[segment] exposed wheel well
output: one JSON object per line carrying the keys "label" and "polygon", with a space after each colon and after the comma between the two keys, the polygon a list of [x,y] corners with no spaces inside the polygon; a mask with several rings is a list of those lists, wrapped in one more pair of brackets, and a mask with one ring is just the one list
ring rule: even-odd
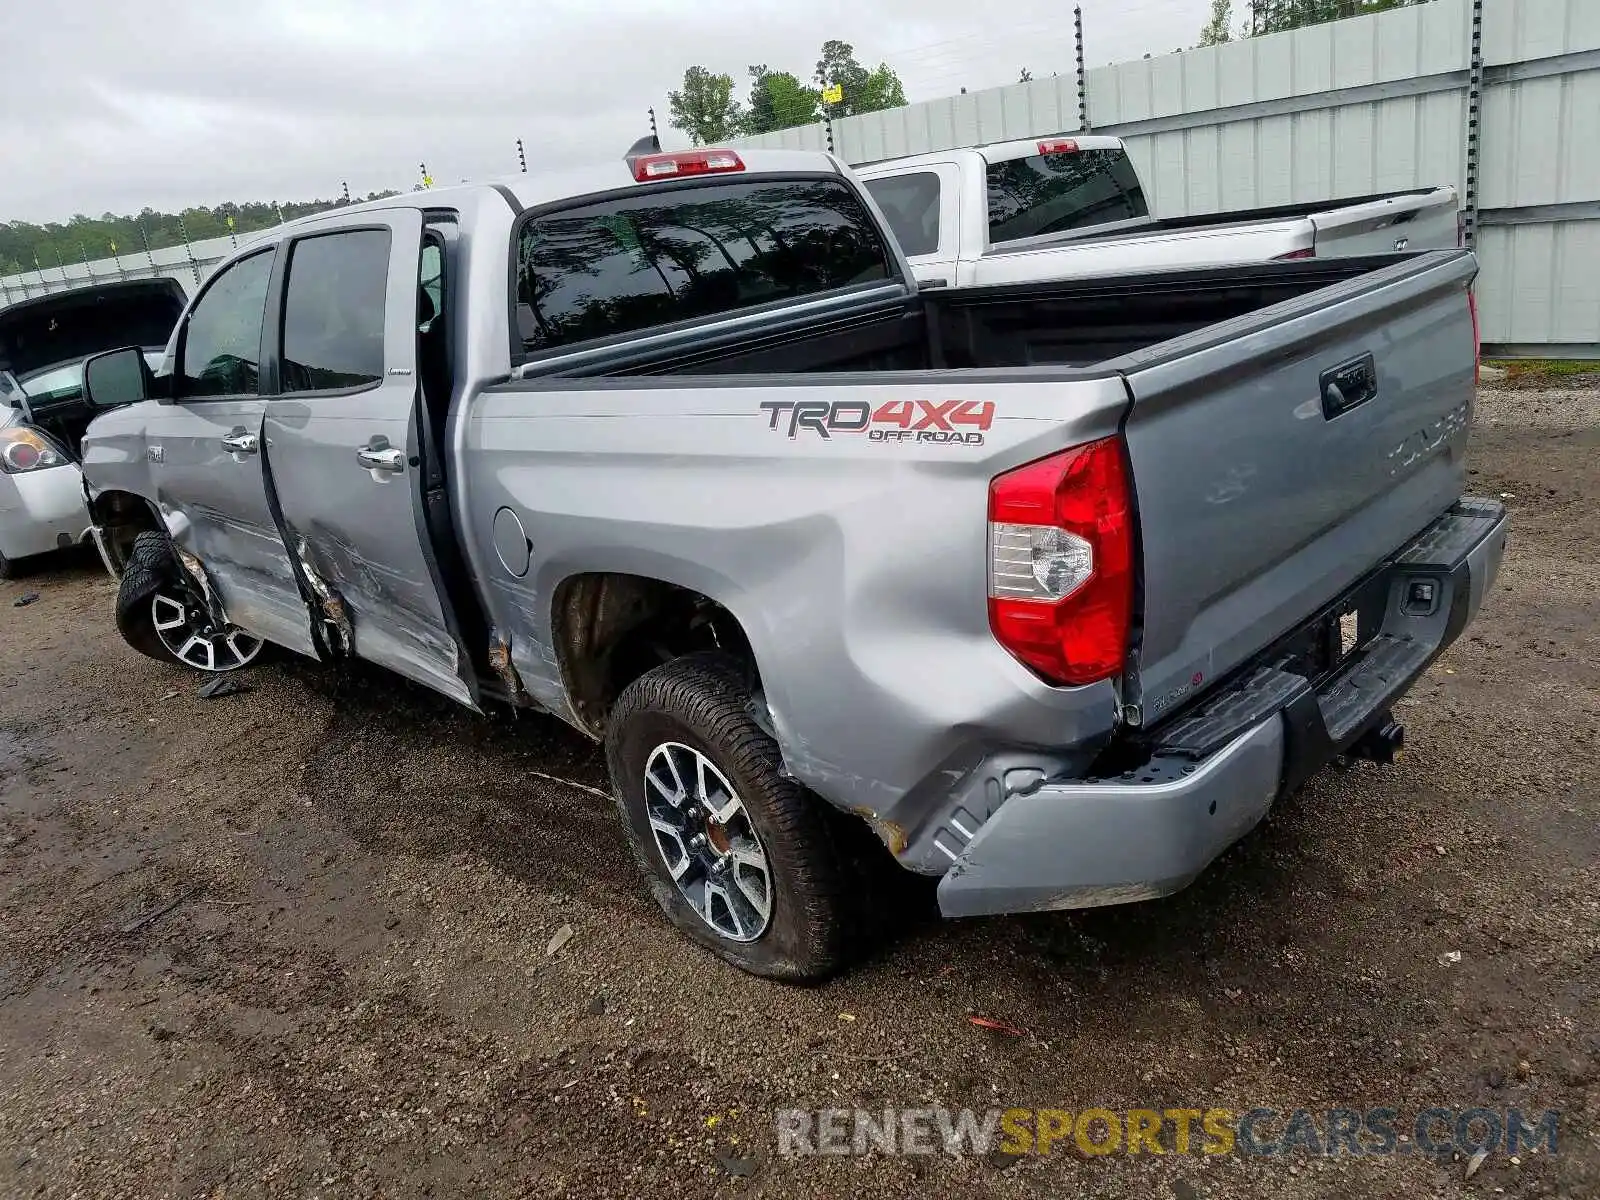
{"label": "exposed wheel well", "polygon": [[117,491],[106,491],[96,497],[90,508],[91,519],[101,531],[105,551],[116,571],[120,573],[125,567],[134,541],[140,533],[165,528],[158,514],[147,500],[135,494]]}
{"label": "exposed wheel well", "polygon": [[703,594],[655,579],[620,573],[587,573],[567,578],[557,589],[553,604],[553,631],[563,680],[575,717],[594,737],[603,737],[610,712],[619,694],[633,681],[660,664],[686,654],[711,650],[722,651],[748,666],[752,690],[759,687],[754,654],[745,631],[729,610]]}

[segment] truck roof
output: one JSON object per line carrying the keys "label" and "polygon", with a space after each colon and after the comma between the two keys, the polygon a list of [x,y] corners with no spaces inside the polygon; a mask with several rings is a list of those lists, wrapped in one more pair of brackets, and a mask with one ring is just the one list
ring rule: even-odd
{"label": "truck roof", "polygon": [[1039,155],[1041,142],[1068,140],[1075,142],[1079,150],[1126,150],[1122,139],[1104,135],[1082,134],[1062,134],[1035,137],[968,147],[956,147],[945,150],[860,164],[854,169],[862,176],[870,176],[875,170],[904,168],[948,162],[953,155],[964,153],[978,153],[989,165]]}
{"label": "truck roof", "polygon": [[[524,209],[640,185],[627,161],[620,155],[612,161],[555,170],[513,174],[472,183],[426,189],[340,207],[296,219],[277,228],[274,232],[313,226],[348,214],[402,208],[429,209],[466,207],[481,200],[488,189],[509,191]],[[812,151],[737,149],[722,152],[738,154],[744,171],[706,176],[708,182],[736,180],[743,175],[784,172],[837,175],[845,171],[841,161],[829,153]],[[720,148],[709,147],[660,153],[700,154],[715,152]]]}

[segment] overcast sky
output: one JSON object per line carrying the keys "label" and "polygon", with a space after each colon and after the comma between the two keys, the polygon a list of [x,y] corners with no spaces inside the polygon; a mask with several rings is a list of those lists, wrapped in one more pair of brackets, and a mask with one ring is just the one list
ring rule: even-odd
{"label": "overcast sky", "polygon": [[[911,101],[1015,81],[1023,65],[1038,77],[1074,69],[1071,0],[1011,0],[1003,4],[937,0],[370,0],[0,0],[0,220],[44,220],[248,200],[334,197],[345,180],[354,194],[415,183],[423,161],[438,184],[514,171],[516,138],[524,138],[531,171],[543,162],[567,165],[619,154],[646,129],[646,107],[654,104],[666,130],[666,95],[692,63],[734,75],[745,94],[745,65],[758,62],[808,78],[825,38],[848,40],[866,66],[885,60],[899,72]],[[1089,63],[1100,65],[1193,44],[1210,8],[1207,0],[1087,0],[1085,18]]]}

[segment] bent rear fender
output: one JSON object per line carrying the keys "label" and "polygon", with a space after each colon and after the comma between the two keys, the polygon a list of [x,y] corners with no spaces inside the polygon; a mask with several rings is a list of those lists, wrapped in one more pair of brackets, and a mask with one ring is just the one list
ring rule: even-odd
{"label": "bent rear fender", "polygon": [[[870,815],[912,837],[962,774],[1001,747],[1058,753],[1103,742],[1118,718],[1114,684],[1051,688],[995,640],[988,615],[988,488],[993,476],[1056,451],[1114,434],[1129,402],[1122,378],[1105,371],[1033,368],[1023,377],[1011,371],[850,376],[688,377],[517,381],[480,392],[455,419],[458,519],[491,626],[509,638],[516,671],[533,700],[557,713],[569,712],[551,618],[556,589],[573,574],[605,570],[659,580],[709,596],[739,621],[755,655],[778,744],[790,773],[837,807]],[[933,427],[964,404],[971,421],[922,439],[914,429],[921,417]],[[847,404],[835,426],[789,419]]]}

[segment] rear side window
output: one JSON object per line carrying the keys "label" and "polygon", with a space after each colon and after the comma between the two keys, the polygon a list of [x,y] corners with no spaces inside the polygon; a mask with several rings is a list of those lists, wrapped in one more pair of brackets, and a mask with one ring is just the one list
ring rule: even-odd
{"label": "rear side window", "polygon": [[996,243],[1085,228],[1106,223],[1148,216],[1149,210],[1132,162],[1122,149],[1088,149],[1033,156],[990,165],[987,169],[990,241]]}
{"label": "rear side window", "polygon": [[865,181],[865,187],[882,210],[891,230],[907,257],[932,253],[938,250],[940,218],[940,192],[938,175],[931,172],[919,172]]}
{"label": "rear side window", "polygon": [[519,230],[515,287],[517,329],[524,351],[530,353],[823,292],[889,277],[890,265],[882,238],[858,197],[839,180],[751,180],[654,191],[557,211],[530,220]]}
{"label": "rear side window", "polygon": [[287,392],[340,390],[377,384],[383,376],[385,318],[390,239],[388,230],[362,230],[309,237],[293,245],[287,278],[283,331],[283,389]]}

